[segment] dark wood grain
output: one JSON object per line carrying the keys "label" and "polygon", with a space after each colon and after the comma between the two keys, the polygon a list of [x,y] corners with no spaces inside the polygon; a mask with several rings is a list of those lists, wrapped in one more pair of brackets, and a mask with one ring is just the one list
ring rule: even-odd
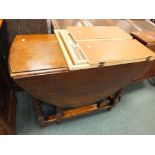
{"label": "dark wood grain", "polygon": [[11,48],[9,58],[10,68],[11,74],[27,72],[36,71],[40,71],[45,70],[47,71],[51,69],[63,69],[67,68],[67,65],[63,56],[61,52],[60,47],[57,40],[55,35],[47,35],[41,34],[43,35],[21,35],[16,37],[14,42]]}
{"label": "dark wood grain", "polygon": [[[14,91],[12,88],[10,81],[10,79],[6,71],[5,65],[4,62],[3,48],[1,46],[3,46],[3,42],[1,42],[1,35],[2,29],[0,29],[0,62],[0,96],[0,134],[14,134],[15,132],[15,121],[16,103],[16,99]],[[1,24],[2,22],[2,20],[0,20]]]}
{"label": "dark wood grain", "polygon": [[[129,64],[118,65],[105,67],[98,67],[93,69],[89,69],[73,71],[68,71],[63,55],[54,35],[47,35],[46,37],[41,35],[30,35],[29,37],[23,36],[19,36],[14,42],[10,54],[9,64],[10,66],[10,72],[12,76],[21,87],[27,91],[33,96],[48,103],[58,106],[67,106],[74,107],[86,105],[100,100],[108,96],[122,88],[126,86],[134,77],[143,72],[143,71],[151,62],[144,62]],[[55,53],[55,59],[60,60],[60,64],[52,60],[53,56],[52,53],[50,56],[49,51],[50,47],[50,52],[51,50],[56,48]],[[48,60],[51,60],[50,67],[44,66],[46,60],[42,59],[46,54],[49,56]],[[37,57],[37,61],[43,65],[43,66],[37,66],[34,57]],[[24,44],[18,42],[24,37],[26,40]],[[46,71],[39,73],[39,69]],[[31,52],[36,55],[31,57]],[[33,67],[39,67],[35,71]],[[53,38],[53,40],[51,39],[49,44],[49,38]],[[20,52],[20,58],[17,56]],[[31,45],[35,45],[35,47]],[[49,47],[47,48],[47,44]]]}
{"label": "dark wood grain", "polygon": [[[136,19],[132,20],[124,19],[86,19],[76,20],[72,19],[64,20],[59,19],[55,20],[52,20],[53,26],[55,28],[63,29],[68,27],[66,26],[77,26],[77,22],[78,23],[83,26],[117,26],[121,28],[130,34],[130,33],[134,32],[135,34],[140,33],[139,38],[137,34],[137,38],[135,35],[135,39],[139,40],[139,41],[150,49],[154,51],[155,51],[155,44],[153,43],[147,43],[149,42],[146,36],[151,35],[152,33],[151,40],[154,38],[155,34],[155,26],[151,24],[147,21],[144,19]],[[137,76],[132,80],[131,79],[131,84],[134,80],[134,82],[142,80],[155,76],[155,61],[154,61],[150,63],[150,64],[143,73],[143,75]]]}
{"label": "dark wood grain", "polygon": [[[149,67],[152,62],[148,61],[132,63],[110,66],[99,67],[88,69],[69,71],[64,58],[62,52],[55,35],[22,35],[16,37],[9,54],[9,63],[10,73],[13,79],[25,90],[34,97],[38,99],[48,103],[56,106],[56,115],[49,118],[49,121],[55,121],[59,124],[63,119],[65,113],[65,117],[70,117],[96,110],[101,107],[100,101],[108,97],[108,98],[119,90],[125,87],[134,79],[142,74]],[[93,106],[82,109],[71,111],[64,113],[61,110],[61,108],[66,107],[80,107],[89,105],[97,102],[95,110],[92,108]],[[40,108],[37,103],[36,107],[40,122],[43,127],[46,120],[41,116]],[[116,101],[110,98],[112,103]],[[107,110],[111,108],[107,106]]]}
{"label": "dark wood grain", "polygon": [[119,65],[100,68],[91,69],[78,71],[71,71],[62,73],[41,75],[23,78],[19,78],[15,79],[17,83],[27,91],[33,96],[37,97],[39,99],[51,104],[58,106],[69,106],[74,107],[79,106],[86,105],[90,103],[95,102],[104,98],[110,95],[120,89],[126,86],[134,77],[142,72],[149,63],[150,62],[143,62],[139,63],[129,64],[123,65]]}
{"label": "dark wood grain", "polygon": [[143,43],[144,45],[151,46],[155,45],[155,31],[146,31],[144,32],[132,32],[131,35],[136,39]]}
{"label": "dark wood grain", "polygon": [[[145,31],[143,32],[132,32],[131,35],[140,42],[150,49],[155,52],[155,31]],[[151,62],[149,66],[145,71],[144,73],[139,76],[136,77],[133,81],[143,80],[144,79],[155,76],[155,60]]]}
{"label": "dark wood grain", "polygon": [[73,117],[77,117],[78,116],[83,115],[94,112],[101,111],[109,111],[120,101],[122,92],[123,92],[123,88],[112,95],[105,99],[99,101],[95,103],[90,104],[90,105],[74,108],[72,108],[66,109],[62,107],[55,107],[55,111],[54,113],[47,116],[44,116],[40,104],[41,106],[41,101],[37,99],[36,98],[34,103],[33,101],[35,108],[36,114],[40,127],[44,127],[48,124],[54,122],[56,122],[58,124],[63,123],[61,122],[65,119],[68,119]]}

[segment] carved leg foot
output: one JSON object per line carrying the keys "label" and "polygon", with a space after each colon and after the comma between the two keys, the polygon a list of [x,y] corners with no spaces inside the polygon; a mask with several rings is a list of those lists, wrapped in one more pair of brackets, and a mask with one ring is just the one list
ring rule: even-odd
{"label": "carved leg foot", "polygon": [[112,109],[112,107],[108,108],[107,107],[106,111],[111,111]]}
{"label": "carved leg foot", "polygon": [[56,118],[57,116],[56,123],[58,124],[62,123],[63,118],[62,113],[62,108],[61,107],[57,107],[56,105]]}
{"label": "carved leg foot", "polygon": [[[108,97],[109,100],[111,105],[112,105],[113,108],[119,101],[120,103],[121,97],[121,95],[123,91],[123,89],[121,89],[115,93],[114,97]],[[110,108],[110,110],[111,110],[111,109]]]}
{"label": "carved leg foot", "polygon": [[33,103],[34,105],[34,110],[36,114],[37,119],[40,126],[40,127],[44,128],[42,127],[45,127],[46,123],[45,125],[45,119],[43,115],[41,107],[41,103],[40,100],[39,100],[35,98],[34,99]]}
{"label": "carved leg foot", "polygon": [[119,101],[120,103],[122,93],[123,91],[123,89],[120,89],[120,90],[116,92],[114,99],[114,107]]}
{"label": "carved leg foot", "polygon": [[97,108],[100,108],[102,103],[104,102],[104,99],[101,100],[96,102],[97,104]]}

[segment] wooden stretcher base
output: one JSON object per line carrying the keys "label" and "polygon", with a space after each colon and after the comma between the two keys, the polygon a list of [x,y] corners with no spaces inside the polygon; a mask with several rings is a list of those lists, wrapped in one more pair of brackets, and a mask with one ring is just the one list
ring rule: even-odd
{"label": "wooden stretcher base", "polygon": [[34,110],[36,114],[37,119],[40,126],[40,127],[44,127],[49,124],[53,122],[56,122],[58,124],[62,123],[62,121],[66,119],[71,118],[82,115],[94,112],[101,111],[99,110],[109,111],[120,101],[121,97],[121,96],[123,89],[122,89],[118,91],[112,96],[110,96],[106,99],[108,100],[106,103],[104,99],[93,104],[76,108],[73,108],[69,110],[63,110],[63,107],[59,107],[55,106],[55,110],[54,114],[48,116],[44,116],[42,110],[41,105],[41,101],[35,98],[34,99],[34,103],[33,101],[34,106]]}

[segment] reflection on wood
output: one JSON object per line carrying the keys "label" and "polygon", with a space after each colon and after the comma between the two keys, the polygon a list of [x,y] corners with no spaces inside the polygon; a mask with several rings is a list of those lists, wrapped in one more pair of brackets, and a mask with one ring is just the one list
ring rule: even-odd
{"label": "reflection on wood", "polygon": [[[60,43],[61,48],[63,52],[67,62],[70,70],[79,69],[83,69],[87,68],[96,67],[100,65],[105,66],[116,65],[121,64],[138,62],[143,61],[150,61],[154,59],[155,59],[155,54],[137,41],[132,39],[132,37],[128,34],[119,28],[118,27],[108,26],[101,27],[103,26],[99,27],[68,27],[68,32],[65,28],[65,30],[58,30],[60,29],[55,30],[57,38]],[[82,55],[82,59],[78,59],[77,55]],[[71,35],[73,37],[68,37]]]}
{"label": "reflection on wood", "polygon": [[[64,61],[63,54],[61,50],[57,40],[55,36],[53,36],[53,40],[50,41],[50,44],[54,44],[56,46],[51,46],[52,50],[54,50],[56,56],[55,59],[58,60],[63,60],[60,65],[65,67],[61,69],[59,63],[52,61],[50,70],[48,66],[44,66],[44,72],[37,70],[33,70],[36,64],[36,59],[32,58],[30,53],[26,55],[27,51],[31,51],[32,44],[35,44],[35,53],[40,53],[40,57],[39,62],[41,63],[45,61],[43,58],[46,53],[48,53],[48,49],[43,45],[49,43],[49,35],[42,41],[42,35],[37,35],[37,40],[35,35],[25,36],[21,36],[18,36],[18,39],[15,39],[10,52],[10,57],[9,62],[11,75],[20,86],[24,89],[28,91],[31,95],[36,97],[41,100],[54,105],[63,107],[64,106],[76,107],[86,105],[97,101],[101,99],[110,95],[120,89],[128,85],[129,81],[142,72],[150,63],[149,61],[132,63],[126,64],[117,65],[113,66],[97,67],[86,69],[79,70],[69,71],[67,66]],[[22,71],[18,66],[14,65],[13,60],[18,60],[22,64]],[[24,43],[24,45],[21,42],[19,45],[19,41],[23,39],[23,37],[27,40]],[[39,52],[41,48],[44,52]],[[20,59],[16,56],[20,55]],[[28,65],[30,61],[32,65]],[[19,54],[20,50],[23,53]],[[44,41],[44,44],[40,43]],[[54,66],[54,68],[51,67]]]}
{"label": "reflection on wood", "polygon": [[104,66],[108,66],[120,64],[132,63],[136,62],[145,61],[150,61],[155,59],[155,54],[150,50],[144,46],[136,40],[112,40],[110,41],[93,41],[79,42],[77,43],[79,46],[81,50],[87,58],[90,65],[93,64],[94,64],[104,63]]}
{"label": "reflection on wood", "polygon": [[[128,20],[120,19],[122,20],[116,19],[117,20],[113,19],[84,19],[80,20],[76,20],[77,23],[78,21],[84,26],[117,26],[121,28],[126,31],[126,32],[130,34],[131,32],[135,32],[139,30],[143,32],[151,31],[155,31],[155,25],[149,22],[147,21],[149,20]],[[154,66],[153,61],[150,65],[150,69],[149,70],[149,66],[146,71],[144,69],[144,75],[142,76],[136,77],[138,78],[133,80],[135,81],[138,80],[142,80],[147,78],[151,76],[155,76],[155,72],[153,70]],[[67,26],[77,26],[73,23],[75,23],[73,19],[69,19],[71,20],[55,20],[59,29],[62,28],[67,28]],[[151,45],[147,45],[147,47],[153,50],[155,49],[155,45],[153,44]],[[70,24],[67,23],[69,22]],[[146,45],[146,43],[144,44]],[[53,20],[52,21],[53,23]]]}

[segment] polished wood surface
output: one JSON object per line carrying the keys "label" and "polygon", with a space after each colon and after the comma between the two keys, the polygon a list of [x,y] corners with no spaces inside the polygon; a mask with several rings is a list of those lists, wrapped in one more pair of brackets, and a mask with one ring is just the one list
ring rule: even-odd
{"label": "polished wood surface", "polygon": [[[133,37],[139,41],[143,44],[148,48],[155,52],[155,31],[144,31],[142,32],[133,32],[131,33]],[[138,77],[137,76],[135,80],[134,78],[134,82],[136,79],[143,79],[155,76],[155,60],[153,61],[152,61],[150,65],[144,73]]]}
{"label": "polished wood surface", "polygon": [[58,106],[67,106],[74,107],[86,105],[95,102],[104,98],[110,95],[120,89],[125,87],[135,76],[141,73],[150,62],[139,62],[141,63],[128,64],[111,66],[103,67],[99,67],[92,69],[83,70],[71,71],[60,73],[41,75],[15,79],[18,84],[27,91],[33,96],[48,103]]}
{"label": "polished wood surface", "polygon": [[[68,71],[68,68],[59,69],[55,72],[56,67],[50,68],[52,67],[46,69],[49,70],[41,74],[39,71],[34,71],[32,66],[28,68],[27,63],[32,59],[31,54],[26,55],[27,51],[31,51],[30,48],[34,49],[31,43],[30,46],[25,46],[24,47],[22,43],[18,44],[21,39],[16,39],[13,44],[12,48],[10,51],[10,57],[9,62],[11,75],[21,87],[27,91],[33,96],[48,103],[58,106],[67,106],[74,107],[86,105],[90,104],[110,95],[115,92],[124,87],[137,75],[141,73],[150,63],[149,61],[143,62],[126,64],[111,66],[103,67],[99,67],[91,69],[87,69],[74,71]],[[20,70],[20,77],[17,71],[16,66],[14,63],[15,60],[17,63],[14,53],[21,55],[20,54],[21,50],[22,52],[22,56],[20,60],[17,56],[18,61],[24,64],[24,69]],[[44,58],[45,53],[48,53],[49,49],[43,45],[47,45],[46,42],[49,43],[49,38],[45,36],[44,44],[42,44],[44,50],[44,51],[39,53],[40,57],[39,62],[41,63],[47,61],[40,58]],[[39,46],[39,50],[37,46],[37,48],[40,52],[40,45],[41,37],[37,42],[35,36],[33,38],[30,34],[30,37],[27,37],[25,42],[29,42],[34,43]],[[61,53],[61,57],[58,53],[56,57],[57,60],[61,59],[63,60],[61,66],[66,67],[61,49],[57,47],[55,52]],[[56,48],[55,46],[52,46],[52,40],[50,46],[50,47],[54,49]],[[47,55],[51,57],[47,60],[53,59],[53,55]],[[31,65],[33,64],[35,67],[34,58],[32,63],[31,61]],[[25,37],[27,36],[21,36],[21,38]],[[56,38],[53,36],[55,39],[56,43]],[[13,62],[13,58],[15,59]],[[25,77],[25,73],[27,74]],[[54,64],[50,65],[53,66]],[[40,69],[43,70],[43,68]]]}
{"label": "polished wood surface", "polygon": [[118,27],[114,26],[99,26],[81,27],[69,26],[71,27],[67,27],[67,29],[70,33],[76,42],[77,41],[85,40],[100,39],[110,40],[113,39],[111,40],[118,39],[132,39],[132,37],[127,33]]}
{"label": "polished wood surface", "polygon": [[[64,58],[61,50],[55,35],[32,35],[26,36],[17,36],[14,42],[10,51],[9,57],[9,61],[10,71],[12,77],[21,87],[38,100],[41,100],[48,103],[56,106],[56,112],[53,116],[43,117],[41,113],[41,107],[38,101],[34,103],[37,116],[39,123],[42,127],[47,123],[55,121],[59,124],[64,119],[95,111],[102,109],[107,110],[112,108],[111,102],[113,102],[112,95],[128,85],[135,77],[140,75],[149,66],[151,62],[146,60],[147,61],[132,63],[117,65],[113,66],[99,67],[88,69],[69,71]],[[110,104],[100,104],[100,102],[106,98],[110,99]],[[67,111],[62,110],[63,107],[73,107],[78,108]],[[57,63],[56,60],[59,60],[60,63]],[[38,63],[43,65],[37,66]],[[21,66],[17,67],[19,63]]]}
{"label": "polished wood surface", "polygon": [[[56,35],[67,63],[70,70],[89,68],[95,67],[101,64],[105,66],[120,64],[137,62],[142,61],[149,60],[147,59],[153,60],[155,57],[154,53],[136,40],[133,40],[131,36],[119,28],[118,27],[108,26],[100,26],[96,27],[68,27],[68,31],[66,30],[55,30]],[[71,35],[73,35],[74,40],[69,37],[71,33]],[[72,60],[74,64],[74,66],[70,65]],[[64,47],[64,43],[65,44],[67,48]],[[76,49],[73,47],[77,47]],[[68,57],[65,55],[69,55]],[[62,38],[62,40],[59,39]],[[78,53],[77,51],[78,48]]]}
{"label": "polished wood surface", "polygon": [[[116,65],[114,68],[111,66],[104,68],[90,69],[92,70],[77,71],[69,72],[67,66],[60,68],[52,68],[53,64],[50,64],[51,68],[48,68],[46,60],[41,59],[43,53],[39,52],[40,54],[40,58],[36,57],[32,59],[31,67],[30,68],[28,64],[22,68],[18,68],[19,72],[15,69],[16,65],[13,67],[15,72],[12,72],[11,67],[10,68],[11,75],[15,79],[18,84],[33,96],[48,103],[58,106],[56,111],[56,115],[47,117],[45,121],[50,122],[56,121],[61,123],[61,119],[79,115],[81,113],[86,113],[97,109],[97,104],[90,105],[91,103],[104,98],[110,95],[129,84],[129,81],[133,81],[135,78],[135,81],[144,79],[151,75],[148,73],[155,73],[151,70],[150,65],[154,68],[154,64],[151,62],[145,62],[123,65]],[[60,28],[64,28],[75,25],[78,26],[91,26],[96,25],[100,26],[105,25],[118,26],[122,28],[129,33],[137,31],[143,31],[147,30],[154,31],[154,27],[144,20],[61,20],[61,22],[57,22],[55,27]],[[68,106],[71,107],[77,107],[87,105],[89,106],[84,107],[73,110],[62,112],[60,107]],[[43,61],[44,67],[40,70],[35,66],[32,65],[34,61],[34,65],[36,61]],[[19,57],[19,62],[22,61],[20,58],[24,60],[25,54],[23,58]],[[17,47],[19,48],[18,51],[22,50],[21,45]],[[35,46],[36,54],[38,49]],[[13,45],[17,50],[16,44]],[[25,60],[31,59],[27,57]],[[29,48],[28,51],[30,51],[34,54]],[[49,53],[48,56],[52,56]],[[39,110],[38,106],[36,109]],[[151,45],[150,49],[153,47]],[[146,69],[148,72],[147,74]]]}
{"label": "polished wood surface", "polygon": [[[5,72],[7,72],[9,76],[8,66],[8,57],[10,48],[14,39],[15,39],[16,35],[23,34],[47,34],[48,32],[47,24],[47,20],[45,19],[4,19],[3,21],[2,30],[2,34],[3,48],[2,52],[5,58],[5,62],[4,62],[6,67]],[[15,90],[19,91],[23,91],[22,90],[12,79],[11,83],[15,89]]]}
{"label": "polished wood surface", "polygon": [[149,46],[154,45],[155,45],[155,31],[145,31],[143,32],[132,32],[132,34],[135,38],[141,42],[146,45],[151,45]]}
{"label": "polished wood surface", "polygon": [[129,63],[133,62],[144,61],[147,59],[152,57],[153,59],[155,58],[155,54],[150,50],[136,40],[132,39],[133,40],[121,40],[95,41],[81,41],[77,43],[89,62],[89,64],[94,64],[105,63],[106,66],[106,63],[110,65],[111,64],[113,65],[118,64]]}
{"label": "polished wood surface", "polygon": [[61,52],[60,47],[57,40],[56,39],[55,35],[46,35],[42,34],[44,35],[21,35],[16,37],[14,42],[11,48],[10,53],[9,59],[11,75],[14,76],[18,75],[23,72],[27,73],[32,72],[32,74],[36,74],[40,73],[47,72],[52,69],[53,72],[57,70],[67,70],[67,65],[65,60]]}

